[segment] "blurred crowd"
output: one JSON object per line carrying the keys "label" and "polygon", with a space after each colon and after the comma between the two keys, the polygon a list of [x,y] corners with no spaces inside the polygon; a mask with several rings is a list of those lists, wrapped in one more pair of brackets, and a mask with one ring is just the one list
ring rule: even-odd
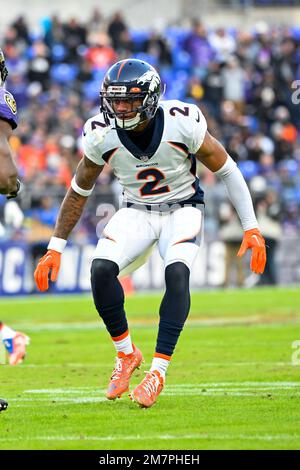
{"label": "blurred crowd", "polygon": [[[14,227],[6,233],[13,237],[37,242],[48,237],[56,217],[59,206],[81,156],[81,134],[84,121],[99,111],[99,93],[101,82],[108,67],[117,60],[131,56],[146,60],[157,68],[166,87],[164,98],[185,100],[199,105],[207,119],[210,132],[223,143],[230,155],[236,160],[248,183],[256,204],[267,219],[278,222],[284,233],[299,234],[300,230],[300,81],[300,28],[273,27],[262,22],[255,25],[250,32],[242,29],[222,28],[213,29],[194,18],[189,29],[172,26],[163,30],[153,29],[146,30],[130,29],[120,11],[108,19],[96,8],[84,24],[78,15],[64,22],[57,16],[42,19],[38,28],[30,29],[25,17],[19,17],[2,33],[1,44],[4,51],[9,72],[7,87],[15,96],[19,112],[19,125],[11,141],[25,188],[20,203],[24,216],[18,227]],[[101,175],[84,215],[73,236],[82,242],[96,240],[96,227],[99,222],[98,204],[116,201],[119,193],[118,185],[108,167]],[[201,167],[199,171],[207,202],[206,231],[212,234],[226,222],[219,208],[225,197],[223,188],[210,172]],[[4,198],[0,202],[0,218],[3,222]]]}

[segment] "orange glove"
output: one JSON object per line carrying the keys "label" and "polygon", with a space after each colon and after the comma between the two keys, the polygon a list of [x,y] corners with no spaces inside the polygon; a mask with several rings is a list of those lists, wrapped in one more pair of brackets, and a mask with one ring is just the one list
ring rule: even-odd
{"label": "orange glove", "polygon": [[50,249],[39,261],[34,273],[34,277],[37,287],[41,291],[45,291],[49,288],[48,278],[49,272],[51,269],[51,281],[54,282],[57,280],[61,259],[61,253]]}
{"label": "orange glove", "polygon": [[252,271],[258,274],[262,274],[264,272],[266,261],[266,252],[265,241],[259,230],[257,228],[245,231],[242,243],[240,248],[237,254],[237,256],[241,257],[245,254],[248,249],[252,249],[251,261],[250,266]]}

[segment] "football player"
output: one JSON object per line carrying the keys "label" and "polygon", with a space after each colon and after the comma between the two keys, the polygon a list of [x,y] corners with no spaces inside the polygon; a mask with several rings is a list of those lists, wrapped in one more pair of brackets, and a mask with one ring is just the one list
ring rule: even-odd
{"label": "football player", "polygon": [[12,134],[12,130],[17,127],[17,110],[16,103],[13,96],[2,87],[8,74],[7,68],[6,67],[3,53],[0,48],[0,193],[7,195],[8,199],[16,197],[20,188],[20,184],[17,173],[17,169],[13,159],[9,143],[9,138]]}
{"label": "football player", "polygon": [[37,286],[42,291],[48,290],[48,275],[51,270],[51,281],[57,280],[61,256],[70,233],[80,217],[87,199],[93,190],[94,185],[105,164],[109,164],[123,187],[123,207],[113,216],[104,229],[94,254],[91,269],[91,282],[95,305],[111,337],[117,352],[116,364],[112,374],[106,395],[108,399],[115,399],[128,390],[130,378],[143,359],[141,351],[132,342],[124,309],[124,293],[118,278],[119,273],[132,266],[136,267],[141,256],[157,243],[165,268],[165,279],[166,289],[159,311],[160,318],[155,352],[150,370],[140,384],[131,393],[129,397],[143,407],[153,406],[164,386],[166,372],[190,308],[189,278],[191,266],[198,252],[202,236],[204,205],[204,195],[196,175],[196,159],[221,178],[225,184],[232,202],[239,216],[244,232],[244,237],[238,255],[243,256],[249,247],[252,251],[251,268],[255,273],[262,273],[266,262],[265,242],[259,230],[248,188],[239,169],[220,143],[208,132],[205,117],[196,105],[175,100],[160,101],[162,90],[161,80],[155,69],[143,60],[127,59],[116,63],[107,72],[100,91],[101,112],[87,121],[83,130],[83,144],[84,154],[60,210],[53,236],[49,243],[47,252],[39,262],[34,275]]}
{"label": "football player", "polygon": [[[17,110],[16,103],[13,96],[3,88],[4,83],[8,74],[2,50],[0,48],[0,193],[6,195],[8,199],[15,198],[20,188],[20,181],[18,180],[17,169],[13,159],[9,141],[13,129],[17,128]],[[22,361],[25,354],[25,347],[27,343],[27,337],[21,333],[16,332],[0,322],[0,334],[7,349],[10,359],[10,364],[16,364]],[[4,410],[8,407],[7,401],[0,399],[0,411]],[[5,331],[10,331],[9,338],[3,338],[3,329],[5,336]],[[8,347],[8,339],[10,344],[9,350]]]}

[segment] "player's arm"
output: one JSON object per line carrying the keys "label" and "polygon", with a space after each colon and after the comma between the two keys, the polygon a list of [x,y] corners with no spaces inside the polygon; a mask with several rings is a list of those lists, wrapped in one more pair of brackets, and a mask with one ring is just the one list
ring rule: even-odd
{"label": "player's arm", "polygon": [[19,187],[17,169],[13,159],[12,152],[9,142],[9,139],[12,134],[12,128],[10,124],[6,121],[0,118],[0,194],[12,195],[18,191]]}
{"label": "player's arm", "polygon": [[53,236],[62,239],[66,241],[74,227],[80,218],[88,197],[93,190],[95,183],[103,168],[103,167],[96,164],[84,156],[78,165],[74,178],[61,206],[54,231]]}
{"label": "player's arm", "polygon": [[[17,169],[13,159],[11,148],[9,143],[9,139],[12,133],[12,128],[11,124],[0,116],[0,194],[6,194],[8,199],[16,197],[20,187],[20,183],[18,179]],[[8,74],[8,71],[5,62],[4,55],[0,47],[0,88],[4,84]]]}
{"label": "player's arm", "polygon": [[37,286],[40,291],[44,291],[48,289],[48,276],[51,269],[51,281],[56,281],[59,271],[61,254],[66,246],[67,240],[71,232],[79,220],[82,213],[88,197],[92,192],[96,181],[104,166],[97,165],[84,155],[78,166],[70,187],[61,205],[53,235],[50,240],[47,253],[41,258],[35,271],[34,276]]}
{"label": "player's arm", "polygon": [[237,256],[243,256],[248,248],[252,249],[251,268],[254,272],[260,274],[264,271],[266,260],[266,255],[265,242],[259,230],[257,220],[255,215],[252,201],[248,187],[241,173],[236,164],[226,151],[219,141],[206,132],[203,142],[196,154],[196,158],[204,164],[209,169],[221,178],[226,187],[229,197],[239,216],[244,232],[244,237],[239,251]]}

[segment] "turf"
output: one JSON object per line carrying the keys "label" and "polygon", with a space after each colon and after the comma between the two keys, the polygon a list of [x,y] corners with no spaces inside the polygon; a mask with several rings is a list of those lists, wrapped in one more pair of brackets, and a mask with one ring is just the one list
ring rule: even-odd
{"label": "turf", "polygon": [[[292,354],[300,358],[292,347],[293,342],[300,339],[300,288],[286,289],[264,289],[213,291],[193,293],[190,317],[181,337],[168,374],[167,384],[156,405],[149,409],[140,409],[126,397],[113,402],[105,400],[104,393],[114,362],[114,351],[106,331],[102,326],[89,295],[70,297],[39,296],[29,299],[8,299],[0,301],[1,320],[26,333],[32,338],[24,364],[14,367],[7,365],[0,367],[1,390],[0,396],[8,400],[9,408],[0,415],[0,449],[299,449],[300,445],[300,365],[292,365]],[[155,343],[160,295],[137,295],[127,299],[127,309],[133,339],[143,351],[146,360],[144,370],[149,368]],[[142,371],[133,376],[132,387],[144,376]]]}

